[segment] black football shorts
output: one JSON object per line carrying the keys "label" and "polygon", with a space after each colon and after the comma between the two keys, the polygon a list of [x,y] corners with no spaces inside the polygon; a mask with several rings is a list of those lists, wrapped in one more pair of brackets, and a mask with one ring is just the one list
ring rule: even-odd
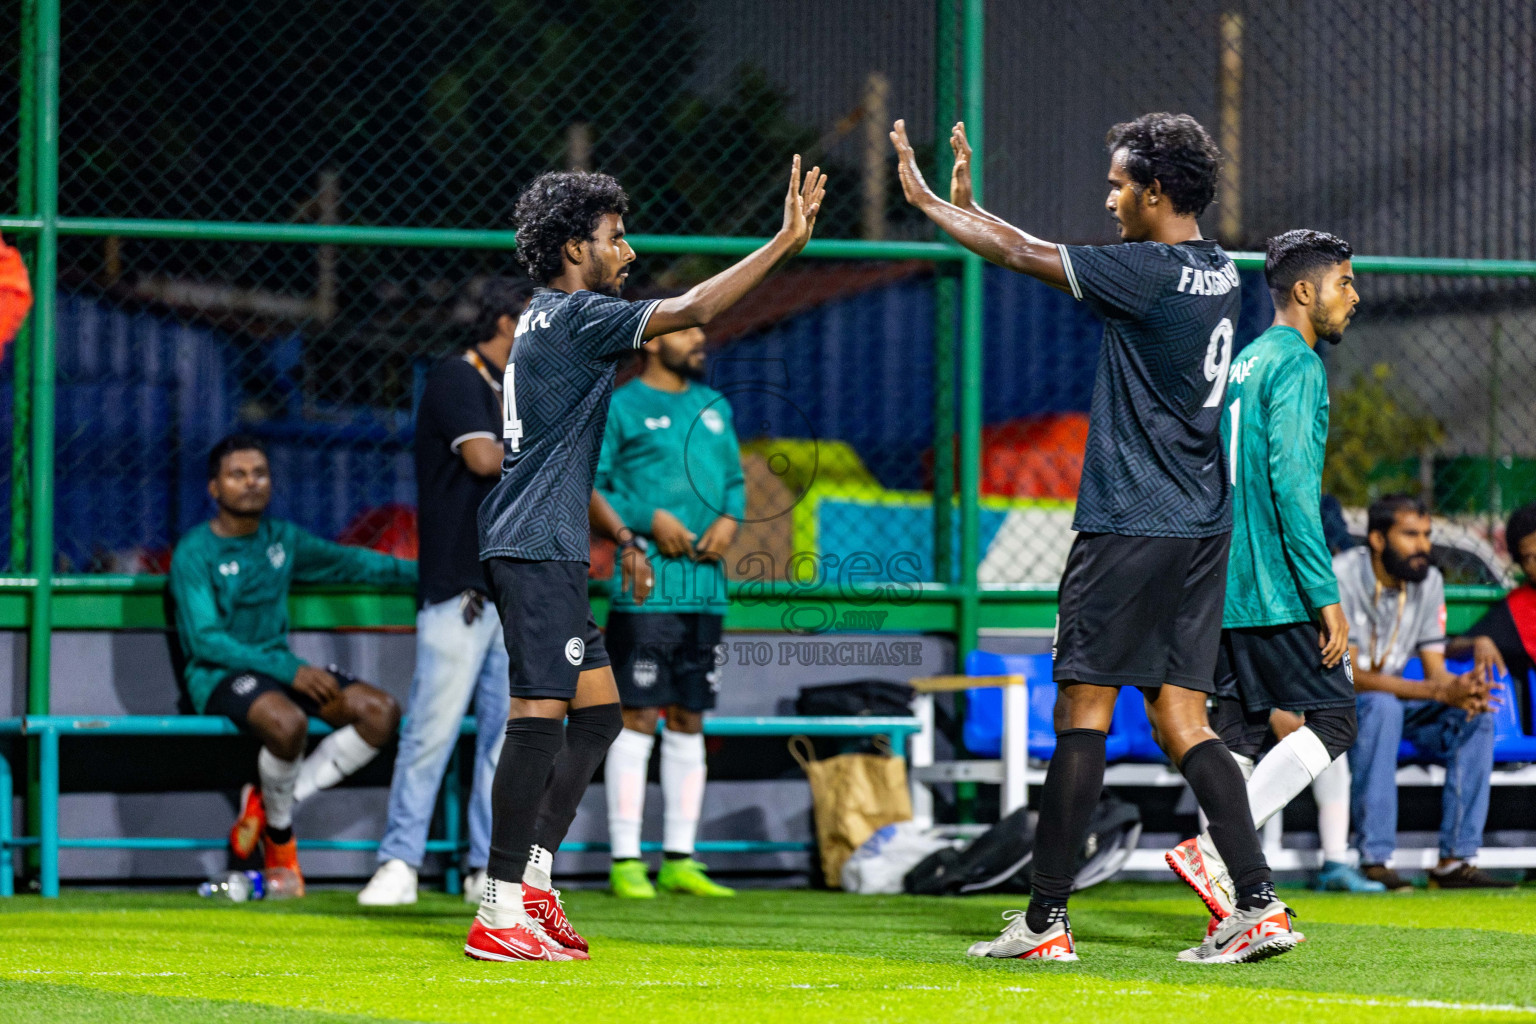
{"label": "black football shorts", "polygon": [[1165,684],[1207,693],[1212,692],[1225,594],[1230,533],[1201,539],[1082,533],[1074,540],[1060,586],[1056,637],[1053,647],[1055,682],[1156,689]]}
{"label": "black football shorts", "polygon": [[1354,707],[1356,699],[1349,653],[1333,668],[1323,667],[1317,626],[1310,621],[1265,627],[1223,629],[1215,679],[1217,696],[1241,701],[1246,711],[1259,712],[1276,708],[1300,712],[1332,707]]}
{"label": "black football shorts", "polygon": [[700,713],[715,708],[717,700],[723,616],[703,613],[613,612],[609,617],[606,640],[622,705],[627,708],[678,706]]}
{"label": "black football shorts", "polygon": [[538,561],[498,557],[482,562],[491,594],[501,618],[509,661],[509,688],[513,698],[573,700],[580,672],[611,664],[602,635],[592,615],[588,594],[588,566],[575,561]]}
{"label": "black football shorts", "polygon": [[[210,694],[205,704],[204,714],[225,716],[244,729],[247,725],[251,706],[265,692],[280,691],[309,717],[319,717],[320,707],[311,697],[270,676],[255,671],[237,671],[224,678]],[[334,665],[327,665],[326,670],[334,676],[342,689],[360,682],[356,678],[340,670]]]}

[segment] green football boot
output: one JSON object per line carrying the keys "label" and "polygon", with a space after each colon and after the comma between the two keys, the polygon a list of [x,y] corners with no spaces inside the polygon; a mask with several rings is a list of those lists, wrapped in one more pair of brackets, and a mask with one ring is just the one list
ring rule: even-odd
{"label": "green football boot", "polygon": [[610,889],[616,897],[628,899],[654,899],[657,892],[649,880],[645,862],[636,858],[613,862],[610,872]]}
{"label": "green football boot", "polygon": [[691,858],[664,860],[658,874],[657,885],[664,892],[710,897],[733,897],[736,891],[713,882],[705,873],[705,865]]}

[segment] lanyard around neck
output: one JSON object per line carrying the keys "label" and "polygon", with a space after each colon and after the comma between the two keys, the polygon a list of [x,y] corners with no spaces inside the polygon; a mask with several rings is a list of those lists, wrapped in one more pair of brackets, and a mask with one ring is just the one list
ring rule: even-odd
{"label": "lanyard around neck", "polygon": [[502,390],[502,386],[496,379],[489,366],[488,362],[479,351],[477,347],[465,351],[463,356],[464,360],[474,367],[487,384],[499,395]]}
{"label": "lanyard around neck", "polygon": [[1376,580],[1371,621],[1370,651],[1367,660],[1366,670],[1374,673],[1380,671],[1395,644],[1400,628],[1406,605],[1406,582],[1399,588],[1395,620],[1386,647],[1386,652],[1377,657],[1377,628],[1376,611],[1379,607],[1380,598],[1383,588],[1381,582]]}

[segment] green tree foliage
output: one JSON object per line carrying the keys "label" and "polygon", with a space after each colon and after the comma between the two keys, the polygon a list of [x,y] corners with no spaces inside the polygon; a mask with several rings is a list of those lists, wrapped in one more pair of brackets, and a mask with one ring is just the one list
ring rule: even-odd
{"label": "green tree foliage", "polygon": [[1367,372],[1358,373],[1348,388],[1334,394],[1331,404],[1329,433],[1322,488],[1346,505],[1365,505],[1382,494],[1419,491],[1416,460],[1424,448],[1443,441],[1443,428],[1432,416],[1416,414],[1405,408],[1389,385],[1394,372],[1389,364],[1377,363]]}

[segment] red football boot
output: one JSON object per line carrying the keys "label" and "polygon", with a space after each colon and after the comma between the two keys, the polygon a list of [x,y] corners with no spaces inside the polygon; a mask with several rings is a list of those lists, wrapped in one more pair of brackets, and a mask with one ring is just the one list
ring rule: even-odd
{"label": "red football boot", "polygon": [[463,952],[470,958],[487,961],[522,961],[526,960],[567,961],[581,958],[568,951],[546,935],[542,935],[534,922],[518,923],[509,928],[492,929],[484,925],[477,914],[467,937]]}
{"label": "red football boot", "polygon": [[549,936],[568,951],[575,951],[585,954],[589,949],[588,944],[571,926],[563,910],[558,890],[541,891],[523,882],[522,887],[524,909],[528,915],[542,927]]}
{"label": "red football boot", "polygon": [[258,786],[247,784],[241,790],[239,803],[240,811],[230,830],[229,837],[231,852],[240,860],[251,858],[262,835],[266,821],[261,792]]}
{"label": "red football boot", "polygon": [[270,873],[275,869],[291,873],[292,879],[285,879],[285,896],[302,897],[305,893],[304,883],[297,856],[296,839],[291,836],[287,842],[282,844],[274,843],[271,838],[263,833],[264,868]]}

